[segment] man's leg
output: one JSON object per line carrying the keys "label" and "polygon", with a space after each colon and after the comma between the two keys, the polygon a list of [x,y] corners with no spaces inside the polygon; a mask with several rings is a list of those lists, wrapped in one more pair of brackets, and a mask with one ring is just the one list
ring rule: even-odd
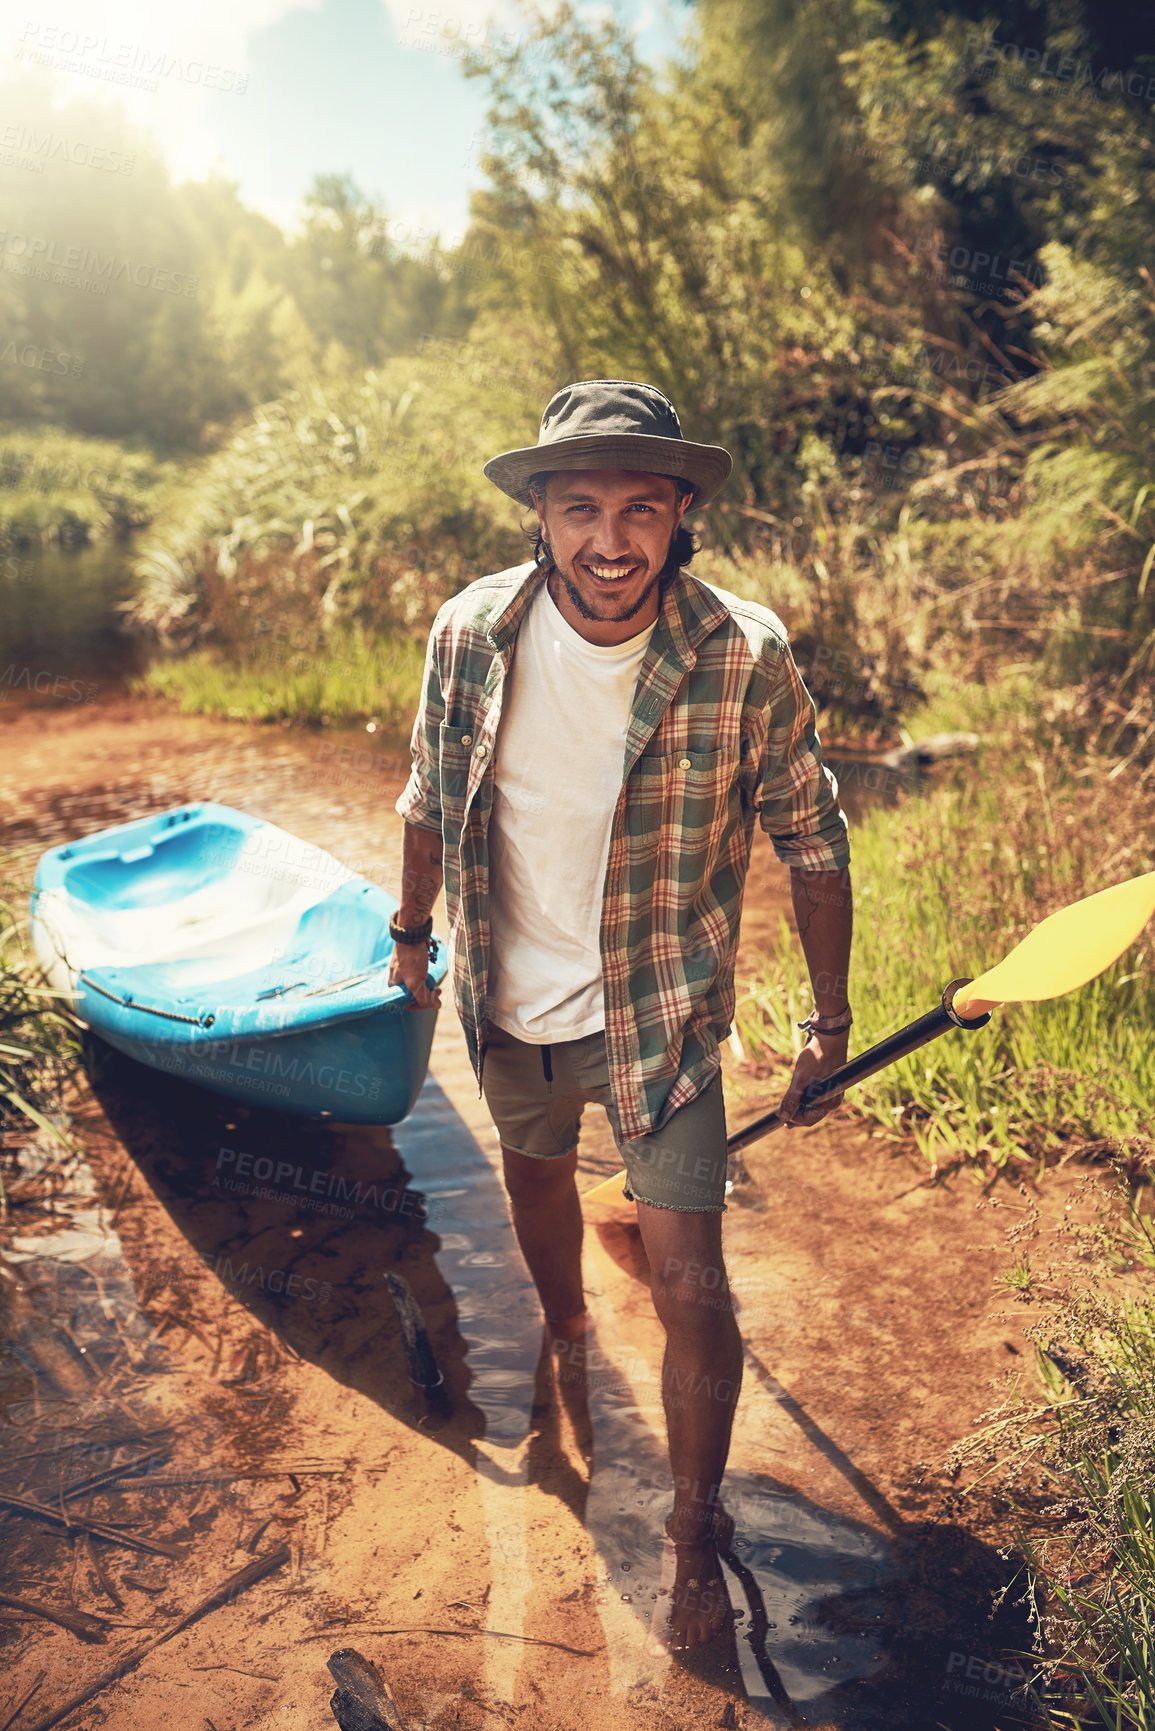
{"label": "man's leg", "polygon": [[557,1340],[574,1340],[585,1332],[586,1320],[581,1274],[583,1220],[576,1186],[577,1150],[548,1159],[529,1157],[503,1145],[504,1177],[518,1243],[538,1291],[552,1337]]}
{"label": "man's leg", "polygon": [[729,1608],[714,1541],[714,1513],[725,1467],[742,1372],[742,1346],[732,1310],[721,1245],[722,1212],[697,1212],[655,1207],[637,1201],[638,1222],[651,1270],[651,1286],[656,1312],[666,1332],[662,1387],[675,1498],[666,1533],[676,1544],[677,1566],[670,1619],[671,1646],[693,1648],[711,1640],[725,1624]]}

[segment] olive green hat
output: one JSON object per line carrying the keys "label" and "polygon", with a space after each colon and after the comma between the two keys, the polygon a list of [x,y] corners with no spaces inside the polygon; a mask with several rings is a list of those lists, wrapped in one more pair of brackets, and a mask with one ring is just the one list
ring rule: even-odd
{"label": "olive green hat", "polygon": [[682,478],[694,487],[688,510],[704,506],[717,494],[733,470],[730,454],[722,447],[685,441],[674,406],[654,386],[634,381],[597,379],[574,382],[557,392],[544,410],[537,445],[503,453],[486,463],[483,472],[494,484],[520,504],[532,505],[527,483],[535,473],[557,470],[623,469]]}

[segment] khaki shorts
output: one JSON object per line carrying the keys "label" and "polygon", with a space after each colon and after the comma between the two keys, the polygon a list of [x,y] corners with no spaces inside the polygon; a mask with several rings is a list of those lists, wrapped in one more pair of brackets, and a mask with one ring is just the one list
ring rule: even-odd
{"label": "khaki shorts", "polygon": [[577,1144],[584,1105],[592,1101],[605,1107],[628,1178],[626,1195],[655,1207],[691,1212],[724,1211],[727,1165],[725,1113],[720,1073],[698,1097],[682,1108],[658,1131],[634,1140],[623,1139],[611,1092],[604,1030],[581,1039],[544,1046],[525,1043],[490,1023],[483,1072],[483,1092],[503,1146],[530,1157],[547,1160],[567,1155]]}

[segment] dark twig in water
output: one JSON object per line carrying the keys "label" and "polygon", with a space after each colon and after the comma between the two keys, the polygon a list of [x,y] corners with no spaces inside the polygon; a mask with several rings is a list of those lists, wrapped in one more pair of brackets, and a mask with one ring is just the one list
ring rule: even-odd
{"label": "dark twig in water", "polygon": [[788,1718],[791,1726],[800,1726],[804,1723],[798,1710],[787,1692],[775,1666],[766,1651],[766,1640],[769,1624],[763,1599],[756,1577],[739,1559],[732,1549],[721,1553],[723,1559],[742,1584],[751,1611],[751,1624],[744,1637],[748,1642],[768,1693],[774,1702]]}
{"label": "dark twig in water", "polygon": [[46,1521],[59,1527],[83,1530],[110,1541],[130,1548],[179,1560],[183,1555],[183,1549],[176,1545],[140,1538],[118,1528],[77,1515],[66,1515],[41,1503],[0,1491],[0,1506]]}
{"label": "dark twig in water", "polygon": [[26,1612],[49,1621],[74,1634],[81,1640],[91,1643],[102,1643],[106,1638],[106,1631],[109,1626],[106,1620],[92,1614],[49,1606],[39,1602],[0,1592],[0,1604]]}
{"label": "dark twig in water", "polygon": [[344,1648],[332,1654],[326,1663],[338,1686],[330,1702],[331,1709],[343,1731],[407,1731],[406,1722],[388,1684],[377,1667],[352,1648]]}
{"label": "dark twig in water", "polygon": [[153,1635],[125,1654],[112,1666],[47,1716],[28,1727],[26,1731],[48,1731],[130,1672],[151,1652],[183,1631],[198,1619],[232,1600],[253,1584],[284,1566],[289,1558],[289,1546],[281,1546],[230,1575],[221,1585],[172,1624]]}
{"label": "dark twig in water", "polygon": [[431,1390],[440,1386],[445,1380],[436,1363],[421,1310],[406,1280],[401,1275],[389,1270],[384,1276],[399,1316],[405,1353],[408,1362],[410,1379],[423,1390]]}
{"label": "dark twig in water", "polygon": [[16,1705],[15,1709],[5,1721],[0,1731],[8,1731],[32,1697],[38,1690],[47,1675],[47,1670],[42,1669],[37,1678],[27,1692]]}

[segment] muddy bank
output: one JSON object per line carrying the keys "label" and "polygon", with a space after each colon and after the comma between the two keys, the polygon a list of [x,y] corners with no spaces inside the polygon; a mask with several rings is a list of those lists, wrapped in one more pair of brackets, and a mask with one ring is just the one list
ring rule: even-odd
{"label": "muddy bank", "polygon": [[[74,1114],[88,1162],[13,1220],[19,1288],[0,1390],[5,1492],[48,1504],[75,1483],[158,1450],[135,1474],[65,1501],[65,1508],[177,1549],[157,1556],[9,1510],[5,1593],[105,1621],[96,1643],[22,1610],[0,1606],[8,1712],[45,1672],[12,1731],[22,1731],[253,1558],[285,1550],[285,1563],[160,1646],[66,1725],[318,1728],[330,1724],[328,1654],[351,1644],[380,1666],[413,1728],[525,1723],[556,1728],[785,1724],[962,1728],[1016,1723],[1012,1673],[984,1673],[1024,1631],[988,1621],[991,1591],[1008,1573],[990,1532],[965,1525],[933,1470],[1022,1344],[1014,1327],[994,1320],[1002,1231],[968,1177],[937,1189],[860,1128],[842,1120],[764,1140],[745,1155],[764,1206],[729,1210],[725,1241],[748,1354],[727,1490],[739,1533],[727,1577],[738,1616],[734,1638],[687,1664],[649,1652],[661,1522],[669,1502],[658,1391],[661,1345],[628,1212],[591,1220],[585,1265],[597,1336],[562,1401],[540,1359],[540,1315],[508,1223],[491,1129],[451,1009],[440,1016],[429,1082],[413,1115],[392,1132],[314,1124],[238,1106],[99,1050]],[[190,799],[216,798],[286,827],[390,888],[399,872],[402,747],[361,736],[305,735],[187,719],[120,701],[0,714],[0,839],[29,863],[52,842]],[[432,1400],[413,1385],[385,1272],[402,1273],[423,1309],[445,1386]],[[760,837],[747,896],[740,973],[788,907],[786,875]],[[772,1104],[780,1090],[737,1069],[727,1053],[726,1091],[732,1126]],[[587,1111],[580,1182],[589,1188],[618,1167],[604,1113]],[[56,1345],[38,1359],[25,1334],[33,1312]],[[1047,1210],[1062,1213],[1063,1174],[1048,1180]],[[24,1141],[31,1196],[37,1138]]]}

